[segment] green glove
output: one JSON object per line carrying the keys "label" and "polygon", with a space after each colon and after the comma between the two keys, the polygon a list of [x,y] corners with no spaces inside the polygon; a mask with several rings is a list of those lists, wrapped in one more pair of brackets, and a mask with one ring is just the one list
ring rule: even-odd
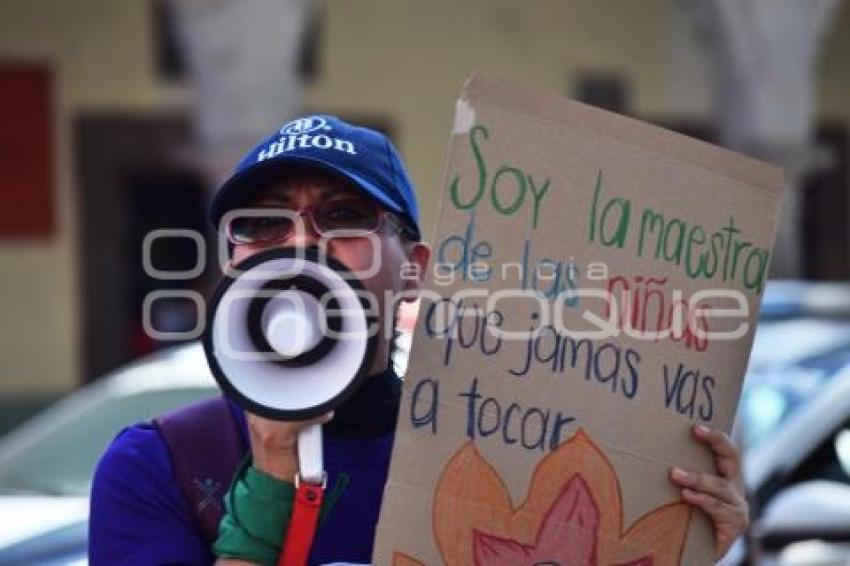
{"label": "green glove", "polygon": [[[292,514],[295,491],[294,483],[280,480],[250,466],[250,458],[246,458],[236,475],[225,498],[226,513],[219,524],[219,535],[213,546],[213,551],[218,557],[240,559],[266,565],[275,566],[281,552],[282,542]],[[320,513],[319,522],[320,526],[348,484],[348,476],[342,473],[332,491],[326,495]]]}

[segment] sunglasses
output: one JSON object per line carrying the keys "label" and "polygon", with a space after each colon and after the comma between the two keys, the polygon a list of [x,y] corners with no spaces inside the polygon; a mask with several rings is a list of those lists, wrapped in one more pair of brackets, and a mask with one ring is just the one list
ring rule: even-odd
{"label": "sunglasses", "polygon": [[321,236],[336,237],[354,237],[380,231],[387,222],[409,238],[413,235],[405,226],[390,213],[369,200],[357,198],[330,199],[298,210],[269,208],[277,214],[257,214],[253,208],[250,215],[234,217],[226,226],[226,234],[229,241],[234,244],[251,244],[283,241],[295,233],[296,218],[308,217],[315,231]]}

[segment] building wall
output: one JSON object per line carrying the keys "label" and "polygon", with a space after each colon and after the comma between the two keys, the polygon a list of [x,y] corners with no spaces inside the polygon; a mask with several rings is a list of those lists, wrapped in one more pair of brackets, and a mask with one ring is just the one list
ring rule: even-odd
{"label": "building wall", "polygon": [[587,69],[622,73],[631,84],[634,108],[638,113],[663,113],[666,104],[665,89],[666,59],[665,37],[667,2],[642,2],[546,1],[534,2],[535,10],[528,9],[529,4],[503,0],[400,2],[389,0],[364,0],[356,2],[328,2],[325,7],[319,79],[308,91],[308,107],[340,112],[365,112],[387,115],[396,123],[396,136],[420,192],[426,233],[431,231],[436,217],[446,149],[456,98],[465,78],[474,69],[567,94],[576,76]]}
{"label": "building wall", "polygon": [[[688,21],[674,9],[674,0],[626,2],[543,0],[528,4],[507,0],[428,1],[391,0],[326,1],[319,53],[319,74],[306,93],[307,108],[343,114],[388,117],[421,193],[425,232],[431,234],[436,217],[446,148],[456,97],[467,74],[474,69],[525,82],[533,87],[571,94],[575,79],[588,70],[618,73],[630,84],[632,112],[639,116],[688,116],[707,119],[711,111],[710,59],[688,29]],[[71,389],[81,381],[78,343],[83,332],[78,311],[78,251],[75,243],[72,120],[78,112],[103,110],[151,113],[185,106],[185,91],[161,83],[154,70],[150,4],[144,0],[6,0],[0,3],[0,59],[46,62],[55,70],[55,135],[57,231],[51,240],[27,242],[0,241],[0,395],[54,393]],[[821,114],[850,122],[850,7],[845,3],[826,43],[818,81]]]}
{"label": "building wall", "polygon": [[173,92],[157,83],[153,73],[149,5],[144,1],[76,0],[69,2],[50,0],[6,0],[0,3],[0,61],[47,64],[53,72],[53,114],[56,230],[50,239],[25,241],[0,240],[0,392],[26,397],[55,394],[72,388],[80,382],[79,337],[82,331],[78,314],[78,281],[74,218],[73,118],[77,112],[90,109],[150,112],[172,104]]}
{"label": "building wall", "polygon": [[817,73],[818,91],[817,105],[820,116],[843,121],[850,124],[850,2],[843,0],[836,16],[831,23],[826,37],[821,49],[820,62]]}
{"label": "building wall", "polygon": [[[711,56],[673,0],[619,2],[540,0],[531,5],[507,0],[470,0],[462,3],[440,0],[423,3],[388,0],[361,0],[357,2],[330,2],[326,4],[319,80],[308,90],[308,107],[338,112],[361,111],[387,115],[397,124],[397,137],[421,194],[427,232],[434,224],[454,101],[466,76],[474,69],[520,81],[536,88],[572,95],[574,82],[586,70],[622,74],[630,87],[633,115],[711,120],[714,75]],[[850,5],[844,3],[825,43],[821,68],[818,78],[820,115],[850,122]]]}

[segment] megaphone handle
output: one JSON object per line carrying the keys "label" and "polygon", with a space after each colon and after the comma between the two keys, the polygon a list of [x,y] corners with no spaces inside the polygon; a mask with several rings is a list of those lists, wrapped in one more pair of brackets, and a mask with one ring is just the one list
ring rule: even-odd
{"label": "megaphone handle", "polygon": [[320,424],[306,426],[298,434],[298,449],[299,471],[295,479],[296,490],[292,515],[283,543],[282,551],[277,561],[277,566],[306,566],[315,535],[322,503],[326,477],[323,469],[322,446],[322,432]]}
{"label": "megaphone handle", "polygon": [[299,474],[301,481],[313,484],[322,484],[325,478],[323,464],[322,441],[322,424],[313,424],[299,430],[297,445],[298,450]]}

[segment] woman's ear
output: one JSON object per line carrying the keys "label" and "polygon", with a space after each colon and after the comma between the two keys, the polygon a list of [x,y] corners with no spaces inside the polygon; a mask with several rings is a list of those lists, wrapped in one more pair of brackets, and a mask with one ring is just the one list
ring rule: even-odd
{"label": "woman's ear", "polygon": [[403,267],[402,265],[402,300],[408,302],[414,302],[418,297],[418,293],[422,286],[428,266],[431,254],[431,249],[429,245],[423,242],[410,242],[407,247],[407,258]]}

